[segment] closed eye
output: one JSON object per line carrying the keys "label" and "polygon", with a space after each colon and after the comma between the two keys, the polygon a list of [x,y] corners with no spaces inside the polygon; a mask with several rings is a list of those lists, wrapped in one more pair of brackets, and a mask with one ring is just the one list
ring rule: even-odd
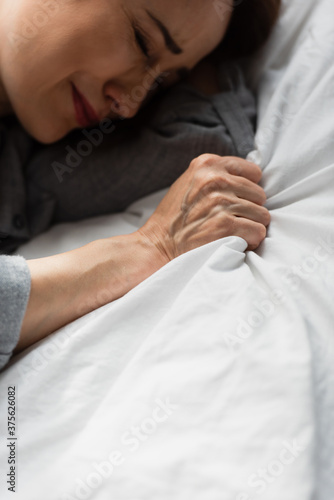
{"label": "closed eye", "polygon": [[138,46],[147,59],[150,57],[150,52],[149,43],[146,37],[138,28],[134,27],[134,33],[136,42]]}

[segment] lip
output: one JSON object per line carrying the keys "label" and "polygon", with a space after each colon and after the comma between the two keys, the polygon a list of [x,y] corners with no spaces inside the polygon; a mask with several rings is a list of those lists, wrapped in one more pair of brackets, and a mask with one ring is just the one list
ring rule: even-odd
{"label": "lip", "polygon": [[80,127],[85,128],[96,124],[100,121],[99,117],[92,106],[88,101],[79,91],[72,82],[72,93],[75,113],[76,119]]}

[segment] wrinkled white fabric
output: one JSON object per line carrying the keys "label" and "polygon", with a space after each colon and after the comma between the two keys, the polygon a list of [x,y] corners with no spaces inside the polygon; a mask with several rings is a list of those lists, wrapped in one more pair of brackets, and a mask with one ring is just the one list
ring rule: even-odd
{"label": "wrinkled white fabric", "polygon": [[[259,119],[256,150],[248,157],[263,166],[263,182],[272,219],[267,238],[258,251],[244,253],[246,244],[240,237],[222,239],[179,257],[120,299],[72,323],[13,360],[0,381],[2,393],[13,383],[18,387],[18,499],[35,500],[93,499],[98,500],[171,500],[255,500],[260,497],[271,500],[331,500],[334,490],[334,335],[333,330],[334,256],[334,119],[334,3],[330,0],[286,0],[280,21],[268,45],[252,69],[253,86],[258,89]],[[74,248],[94,238],[134,230],[150,215],[163,192],[135,203],[126,213],[54,228],[19,250],[27,257]],[[0,431],[6,436],[6,400],[1,398]],[[7,451],[3,440],[0,450],[1,464],[5,463]],[[11,498],[2,481],[1,498]]]}

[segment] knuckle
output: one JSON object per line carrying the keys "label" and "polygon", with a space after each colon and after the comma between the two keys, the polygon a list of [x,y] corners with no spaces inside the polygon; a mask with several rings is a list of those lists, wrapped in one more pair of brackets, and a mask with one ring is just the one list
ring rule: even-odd
{"label": "knuckle", "polygon": [[237,218],[231,215],[230,214],[227,218],[228,223],[227,224],[228,231],[228,235],[236,235],[238,232],[238,224]]}
{"label": "knuckle", "polygon": [[219,198],[219,204],[222,208],[226,209],[229,208],[233,208],[235,205],[235,200],[229,197],[224,195],[220,195]]}
{"label": "knuckle", "polygon": [[231,215],[226,213],[227,212],[221,212],[219,215],[221,227],[224,232],[224,234],[233,235],[236,230],[235,218]]}
{"label": "knuckle", "polygon": [[267,200],[267,198],[265,192],[262,187],[258,185],[253,182],[249,181],[247,184],[247,186],[252,193],[254,197],[254,203],[255,201],[258,205],[263,206]]}
{"label": "knuckle", "polygon": [[212,172],[212,174],[210,180],[208,180],[208,184],[210,183],[212,189],[218,191],[218,192],[222,192],[225,190],[233,188],[235,186],[235,182],[229,174],[225,173],[224,174],[220,173],[220,174]]}
{"label": "knuckle", "polygon": [[267,197],[263,189],[261,188],[260,194],[262,206],[267,200]]}
{"label": "knuckle", "polygon": [[232,175],[228,174],[224,174],[226,175],[221,176],[221,182],[224,187],[229,187],[233,188],[236,186],[237,182],[233,179]]}
{"label": "knuckle", "polygon": [[270,212],[266,209],[264,209],[263,215],[264,225],[267,226],[268,226],[271,220]]}
{"label": "knuckle", "polygon": [[[225,191],[229,191],[234,190],[237,184],[232,175],[227,172],[218,172],[215,170],[206,168],[202,168],[203,166],[203,162],[201,165],[200,160],[195,159],[197,160],[193,160],[192,166],[193,170],[193,178],[196,183],[196,189],[201,190],[202,195],[206,195],[212,192],[215,193],[222,193]],[[205,160],[206,164],[212,160]]]}
{"label": "knuckle", "polygon": [[216,205],[220,205],[221,199],[221,195],[215,191],[212,191],[208,193],[207,197],[211,204],[215,206]]}
{"label": "knuckle", "polygon": [[207,194],[213,192],[219,192],[221,189],[219,178],[215,172],[208,170],[203,170],[199,172],[197,176],[200,184],[200,188],[203,192]]}
{"label": "knuckle", "polygon": [[225,157],[225,167],[230,173],[234,175],[238,175],[242,174],[243,171],[241,159],[237,157]]}
{"label": "knuckle", "polygon": [[210,205],[213,207],[217,207],[217,211],[221,214],[221,217],[231,216],[233,212],[233,208],[235,207],[235,200],[229,197],[222,195],[219,193],[212,193],[209,195]]}
{"label": "knuckle", "polygon": [[261,206],[257,208],[257,215],[259,223],[265,225],[263,226],[267,226],[270,222],[270,214],[268,210],[265,207]]}
{"label": "knuckle", "polygon": [[260,167],[256,164],[253,164],[254,168],[254,173],[256,180],[256,182],[259,182],[261,180],[262,176],[262,171]]}
{"label": "knuckle", "polygon": [[266,227],[261,224],[259,224],[257,230],[257,235],[259,243],[265,239],[266,235]]}
{"label": "knuckle", "polygon": [[213,164],[216,160],[218,158],[217,155],[209,154],[203,154],[199,156],[192,160],[191,164],[190,164],[193,169],[200,169],[204,167],[209,167],[213,165]]}
{"label": "knuckle", "polygon": [[266,229],[264,225],[260,223],[256,223],[252,222],[254,223],[249,223],[248,229],[246,234],[244,237],[246,240],[249,246],[252,250],[256,249],[265,238],[266,236]]}

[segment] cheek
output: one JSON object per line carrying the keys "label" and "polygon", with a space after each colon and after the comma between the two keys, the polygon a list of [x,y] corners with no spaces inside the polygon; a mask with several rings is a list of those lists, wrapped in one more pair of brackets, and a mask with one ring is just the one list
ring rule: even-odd
{"label": "cheek", "polygon": [[[129,41],[125,37],[127,26],[124,19],[113,15],[112,22],[96,8],[98,16],[91,13],[92,5],[112,2],[112,0],[85,0],[79,10],[76,2],[66,2],[67,5],[75,6],[75,12],[59,12],[45,27],[40,29],[37,34],[29,39],[22,40],[20,45],[7,44],[3,53],[2,67],[4,84],[15,112],[27,130],[39,140],[53,141],[70,131],[74,124],[72,114],[72,105],[69,80],[79,77],[96,92],[101,92],[103,85],[109,80],[131,73],[130,68],[138,66],[138,55]],[[90,5],[90,12],[84,9]],[[28,11],[24,16],[29,19]],[[11,25],[12,33],[16,30]]]}
{"label": "cheek", "polygon": [[128,21],[120,5],[124,0],[96,0],[56,2],[59,9],[41,26],[36,29],[33,22],[37,20],[36,14],[44,3],[39,0],[30,0],[22,3],[9,23],[7,35],[12,34],[12,43],[8,43],[5,50],[7,81],[15,93],[24,93],[24,89],[35,92],[44,92],[75,73],[80,73],[91,76],[98,80],[107,80],[127,71],[132,66],[139,63],[135,60],[136,52],[130,40],[131,34]]}

